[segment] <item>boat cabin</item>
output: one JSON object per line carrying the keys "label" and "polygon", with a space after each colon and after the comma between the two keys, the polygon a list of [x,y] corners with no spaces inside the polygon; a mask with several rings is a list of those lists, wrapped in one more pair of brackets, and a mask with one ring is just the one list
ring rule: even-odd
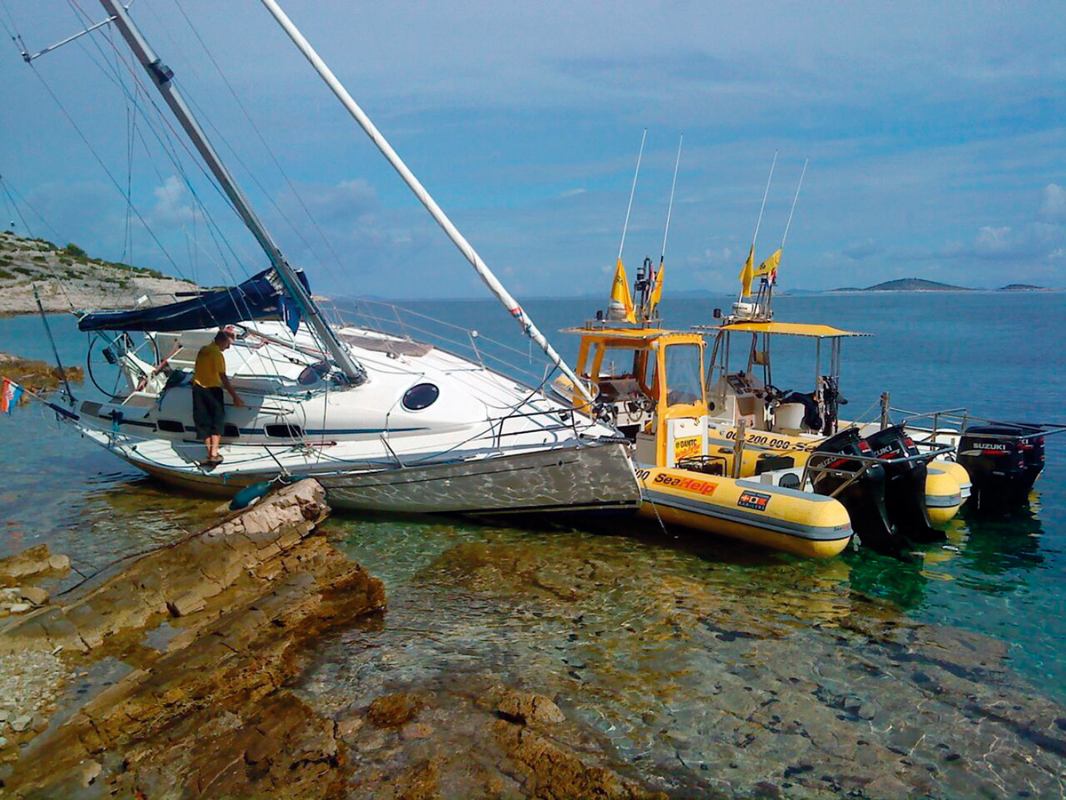
{"label": "boat cabin", "polygon": [[[699,333],[672,331],[649,327],[621,327],[601,321],[564,331],[581,337],[575,373],[585,382],[595,400],[599,413],[635,442],[637,463],[673,467],[682,459],[705,456],[707,451],[707,400],[704,379],[704,339]],[[575,403],[581,398],[572,389]]]}
{"label": "boat cabin", "polygon": [[[837,432],[838,406],[846,402],[839,395],[841,344],[845,338],[868,335],[838,329],[827,325],[781,322],[770,320],[727,320],[722,326],[703,329],[715,335],[707,377],[709,412],[713,423],[733,427],[743,424],[747,429],[793,435],[829,436]],[[771,350],[775,337],[796,337],[814,342],[813,389],[809,392],[779,389],[774,383]]]}

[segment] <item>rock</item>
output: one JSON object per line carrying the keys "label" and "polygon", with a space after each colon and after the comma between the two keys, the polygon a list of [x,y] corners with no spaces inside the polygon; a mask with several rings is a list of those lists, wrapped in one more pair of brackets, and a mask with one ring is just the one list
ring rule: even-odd
{"label": "rock", "polygon": [[343,739],[350,739],[364,726],[365,720],[361,717],[353,715],[342,718],[336,724],[336,736]]}
{"label": "rock", "polygon": [[20,588],[20,597],[35,606],[41,606],[48,602],[49,597],[49,593],[42,588],[31,586]]}
{"label": "rock", "polygon": [[408,740],[426,739],[432,735],[434,730],[432,726],[426,723],[412,722],[404,725],[401,729],[401,738]]}
{"label": "rock", "polygon": [[202,595],[194,592],[187,592],[179,597],[166,602],[167,609],[172,616],[177,617],[183,617],[203,610],[206,606],[206,600]]}
{"label": "rock", "polygon": [[10,712],[6,709],[0,709],[0,724],[6,723],[10,716]]}
{"label": "rock", "polygon": [[370,704],[367,714],[368,719],[377,727],[398,727],[414,718],[425,705],[422,699],[414,695],[406,693],[396,693],[377,698]]}
{"label": "rock", "polygon": [[[28,639],[48,640],[50,650],[59,645],[79,651],[96,649],[120,631],[141,629],[154,615],[171,613],[170,606],[189,615],[203,600],[205,608],[226,590],[243,587],[245,594],[265,584],[305,570],[299,561],[286,561],[286,557],[328,513],[322,487],[314,481],[306,480],[283,487],[246,512],[236,514],[172,547],[155,549],[124,564],[121,570],[93,588],[60,606],[51,605],[13,630],[17,637],[0,638],[0,652],[11,646],[23,646]],[[324,560],[336,559],[337,554],[327,555],[325,541],[308,546]],[[257,570],[272,572],[259,578],[249,576]]]}
{"label": "rock", "polygon": [[34,576],[52,572],[60,572],[69,569],[69,559],[65,556],[55,556],[50,553],[47,545],[41,544],[26,549],[14,555],[0,560],[0,583],[10,584],[14,581],[25,577]]}
{"label": "rock", "polygon": [[7,745],[8,741],[5,737],[1,736],[0,737],[0,748],[2,748],[6,746]]}
{"label": "rock", "polygon": [[12,614],[20,614],[32,610],[33,606],[29,603],[15,603],[7,606],[7,610]]}
{"label": "rock", "polygon": [[586,764],[578,755],[530,728],[499,719],[493,727],[497,741],[514,764],[526,794],[533,797],[560,798],[578,797],[611,800],[640,800],[646,798],[666,798],[665,794],[651,791],[605,767]]}
{"label": "rock", "polygon": [[417,763],[398,777],[395,783],[395,797],[407,800],[434,800],[441,797],[440,788],[440,759],[434,759]]}
{"label": "rock", "polygon": [[535,722],[547,724],[557,724],[565,721],[565,716],[554,702],[545,696],[533,693],[524,693],[511,690],[506,690],[504,695],[499,701],[496,706],[497,711],[507,719],[524,724]]}
{"label": "rock", "polygon": [[[114,678],[64,709],[64,724],[47,727],[4,773],[4,791],[14,796],[79,796],[90,781],[106,796],[171,796],[177,786],[196,796],[299,798],[327,798],[341,795],[349,778],[333,720],[318,713],[283,687],[293,684],[311,659],[313,643],[325,633],[384,607],[384,587],[312,530],[328,511],[320,484],[303,480],[267,496],[250,513],[237,513],[200,533],[131,560],[102,580],[80,586],[57,603],[0,630],[0,699],[15,695],[24,709],[50,703],[67,671],[53,653],[57,646],[78,651],[78,669],[93,674],[93,666],[106,662]],[[147,626],[165,624],[170,606],[181,613],[180,632],[168,640],[165,650],[129,646],[144,641]],[[32,726],[32,717],[19,717],[12,726],[23,732]],[[38,687],[27,679],[38,674],[48,679]],[[49,668],[33,667],[44,658]]]}
{"label": "rock", "polygon": [[23,732],[29,728],[32,722],[32,716],[28,715],[22,715],[17,717],[16,717],[10,721],[10,725],[13,730],[18,733]]}
{"label": "rock", "polygon": [[79,766],[79,775],[81,786],[85,788],[91,785],[102,772],[102,765],[98,762],[94,760],[88,760]]}

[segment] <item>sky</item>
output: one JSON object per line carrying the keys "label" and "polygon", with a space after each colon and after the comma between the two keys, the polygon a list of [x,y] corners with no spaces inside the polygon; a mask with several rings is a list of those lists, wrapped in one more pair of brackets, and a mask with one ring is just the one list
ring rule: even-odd
{"label": "sky", "polygon": [[[778,274],[781,289],[827,289],[912,276],[982,288],[1016,282],[1066,286],[1066,18],[1060,3],[869,3],[452,2],[440,3],[282,0],[289,14],[500,279],[517,297],[607,294],[619,247],[642,131],[649,130],[623,255],[631,276],[645,257],[660,258],[677,147],[684,136],[666,255],[666,290],[733,291],[753,236],[771,161],[778,158],[755,250],[760,260],[779,246],[804,160],[810,159]],[[469,266],[308,65],[260,3],[250,0],[135,0],[130,12],[190,99],[216,146],[291,262],[304,268],[319,293],[410,299],[486,296]],[[80,246],[99,257],[130,262],[213,285],[244,278],[268,263],[200,168],[116,34],[103,28],[25,65],[14,43],[0,42],[0,172],[23,217],[0,192],[0,212],[16,231]],[[34,52],[105,16],[92,0],[0,0],[0,19]]]}

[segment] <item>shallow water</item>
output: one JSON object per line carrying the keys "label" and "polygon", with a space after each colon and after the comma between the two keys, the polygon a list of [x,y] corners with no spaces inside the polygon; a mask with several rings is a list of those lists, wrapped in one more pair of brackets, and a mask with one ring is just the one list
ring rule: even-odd
{"label": "shallow water", "polygon": [[[385,690],[415,686],[449,687],[490,677],[558,695],[563,710],[602,732],[625,760],[652,765],[667,789],[746,791],[801,755],[788,735],[760,738],[737,723],[752,696],[787,705],[794,685],[834,715],[805,729],[805,741],[842,734],[833,725],[869,727],[871,746],[907,750],[948,795],[966,795],[978,768],[955,772],[906,738],[911,732],[893,722],[901,703],[920,702],[928,680],[966,680],[969,694],[1004,692],[1066,702],[1066,554],[1066,440],[1065,436],[1048,440],[1048,465],[1028,508],[1004,520],[982,520],[967,512],[948,525],[949,545],[926,547],[913,565],[862,551],[818,563],[692,535],[673,537],[620,520],[598,533],[560,529],[499,527],[449,520],[335,516],[329,524],[340,546],[386,583],[390,607],[384,617],[326,641],[303,691],[328,710],[365,703]],[[923,409],[968,405],[977,413],[1012,419],[1064,421],[1059,407],[1066,392],[1066,356],[1053,344],[1066,337],[1066,294],[1006,295],[975,293],[780,298],[778,319],[826,322],[877,335],[845,343],[842,389],[857,416],[889,388],[895,405]],[[9,467],[0,494],[1,553],[42,542],[69,555],[84,574],[198,526],[211,517],[218,501],[176,495],[137,475],[94,445],[73,437],[34,405],[0,421],[0,445]],[[974,647],[991,652],[1002,642],[1003,668],[970,664],[965,654],[938,678],[937,666],[911,670],[897,680],[884,677],[928,652],[895,642],[917,622],[943,625],[950,652],[968,650],[956,627],[992,638]],[[423,310],[494,336],[509,333],[511,322],[490,303],[438,303]],[[0,350],[47,359],[50,350],[36,318],[0,319]],[[813,349],[781,347],[775,352],[775,384],[805,389],[813,377]],[[951,737],[972,721],[955,707],[934,704],[912,721],[938,733],[945,748],[962,749]],[[585,301],[540,301],[527,307],[546,331],[592,316]],[[63,360],[80,364],[86,343],[66,318],[53,318]],[[708,321],[711,301],[681,301],[665,309],[678,327]],[[989,752],[985,770],[989,795],[1009,773]],[[573,356],[576,340],[555,336],[565,356]],[[722,763],[735,763],[733,778],[716,774]],[[845,762],[857,756],[846,748],[833,756]],[[882,626],[874,637],[863,626]]]}

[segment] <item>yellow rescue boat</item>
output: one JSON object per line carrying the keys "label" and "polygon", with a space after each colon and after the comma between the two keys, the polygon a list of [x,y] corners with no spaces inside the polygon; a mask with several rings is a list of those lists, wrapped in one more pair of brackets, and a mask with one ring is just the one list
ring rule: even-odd
{"label": "yellow rescue boat", "polygon": [[639,514],[670,526],[683,526],[807,557],[829,557],[839,554],[852,539],[853,531],[847,509],[833,497],[728,474],[734,459],[709,452],[706,397],[703,368],[704,338],[697,333],[670,331],[655,327],[598,321],[567,331],[581,336],[576,372],[588,385],[605,415],[633,440],[643,500]]}

